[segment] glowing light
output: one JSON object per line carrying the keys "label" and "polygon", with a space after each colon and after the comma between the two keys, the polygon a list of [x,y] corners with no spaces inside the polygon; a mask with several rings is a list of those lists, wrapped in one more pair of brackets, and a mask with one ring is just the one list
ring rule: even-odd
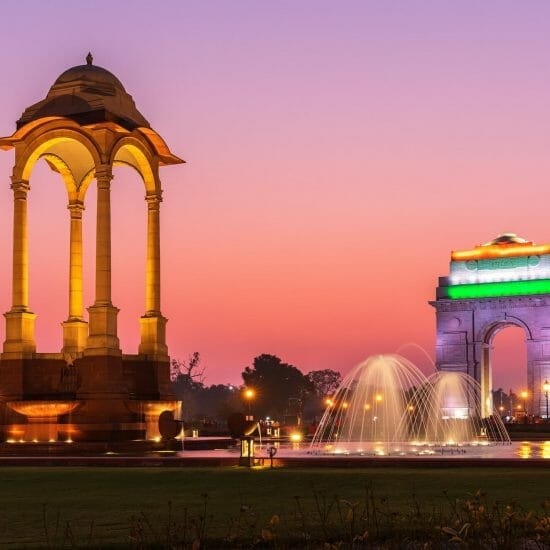
{"label": "glowing light", "polygon": [[334,404],[333,400],[329,398],[326,398],[325,401],[325,405],[328,407],[332,407]]}
{"label": "glowing light", "polygon": [[161,437],[159,436],[157,436],[153,438],[153,441],[158,443],[159,442],[161,441]]}
{"label": "glowing light", "polygon": [[407,408],[408,411],[412,412],[414,410],[414,406],[413,405],[409,405]]}
{"label": "glowing light", "polygon": [[383,400],[383,396],[381,394],[377,394],[375,397],[375,399],[377,402],[381,402]]}
{"label": "glowing light", "polygon": [[550,279],[536,279],[538,280],[500,282],[458,285],[446,287],[442,287],[450,299],[473,299],[487,297],[514,296],[544,294],[550,293]]}
{"label": "glowing light", "polygon": [[529,394],[527,390],[523,390],[522,392],[521,390],[521,396],[523,399],[527,399]]}
{"label": "glowing light", "polygon": [[343,402],[342,404],[342,408],[347,409],[349,405],[347,402]]}
{"label": "glowing light", "polygon": [[290,434],[290,438],[292,442],[297,443],[301,441],[302,441],[302,434],[298,432],[294,432]]}
{"label": "glowing light", "polygon": [[478,246],[473,249],[464,251],[453,251],[450,258],[454,261],[462,261],[484,259],[509,257],[518,256],[541,255],[550,253],[550,244],[534,245],[531,243],[515,243],[511,244],[501,244]]}
{"label": "glowing light", "polygon": [[371,409],[371,405],[368,403],[367,402],[364,406],[364,409],[367,411]]}
{"label": "glowing light", "polygon": [[249,388],[245,390],[244,394],[246,398],[246,399],[250,400],[250,399],[254,398],[255,394],[254,390],[250,388]]}

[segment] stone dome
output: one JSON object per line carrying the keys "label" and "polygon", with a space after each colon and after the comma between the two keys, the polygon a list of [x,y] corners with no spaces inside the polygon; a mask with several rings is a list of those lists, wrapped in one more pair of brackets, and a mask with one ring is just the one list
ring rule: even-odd
{"label": "stone dome", "polygon": [[99,66],[93,64],[93,57],[88,53],[86,65],[79,65],[68,69],[59,76],[51,87],[45,99],[27,108],[17,123],[17,129],[30,122],[46,117],[64,117],[72,119],[82,125],[93,124],[103,122],[114,122],[127,129],[132,130],[138,127],[150,128],[150,124],[137,109],[132,98],[126,91],[120,80],[111,72]]}
{"label": "stone dome", "polygon": [[79,65],[71,68],[63,72],[56,80],[53,86],[57,86],[69,84],[76,81],[83,80],[91,83],[112,86],[125,92],[124,86],[118,78],[111,72],[99,66],[91,64]]}
{"label": "stone dome", "polygon": [[504,233],[499,235],[494,239],[487,243],[481,246],[501,245],[512,244],[528,244],[532,243],[514,233]]}

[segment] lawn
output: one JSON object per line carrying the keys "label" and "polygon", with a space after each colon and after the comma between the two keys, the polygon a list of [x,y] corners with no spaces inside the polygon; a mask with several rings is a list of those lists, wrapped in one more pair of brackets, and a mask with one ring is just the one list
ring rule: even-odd
{"label": "lawn", "polygon": [[[210,542],[210,547],[246,545],[256,542],[272,546],[277,541],[293,542],[296,547],[315,546],[314,540],[333,540],[357,537],[367,525],[371,536],[386,537],[400,530],[404,532],[426,528],[429,532],[439,525],[467,520],[451,512],[456,498],[469,500],[488,511],[495,500],[506,504],[516,500],[525,509],[544,515],[541,504],[550,497],[550,473],[544,468],[463,468],[428,469],[382,468],[342,470],[338,469],[246,469],[229,467],[215,468],[0,468],[0,547],[91,545],[96,547],[156,544],[160,547],[169,546],[176,541]],[[487,497],[473,496],[481,488]]]}

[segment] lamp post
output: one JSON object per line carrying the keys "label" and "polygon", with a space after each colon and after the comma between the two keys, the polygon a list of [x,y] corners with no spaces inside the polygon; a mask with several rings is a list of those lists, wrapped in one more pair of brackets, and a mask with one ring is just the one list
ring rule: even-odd
{"label": "lamp post", "polygon": [[550,422],[549,415],[549,400],[550,384],[547,378],[543,384],[543,390],[545,394],[546,404],[546,423]]}
{"label": "lamp post", "polygon": [[[247,403],[248,412],[248,416],[251,417],[251,402],[252,400],[255,396],[255,391],[251,388],[247,388],[244,392],[244,398],[246,399]],[[247,418],[247,420],[252,420],[252,418]]]}
{"label": "lamp post", "polygon": [[528,391],[524,390],[521,392],[521,396],[523,400],[523,408],[525,416],[526,418],[527,416],[526,401],[528,397]]}

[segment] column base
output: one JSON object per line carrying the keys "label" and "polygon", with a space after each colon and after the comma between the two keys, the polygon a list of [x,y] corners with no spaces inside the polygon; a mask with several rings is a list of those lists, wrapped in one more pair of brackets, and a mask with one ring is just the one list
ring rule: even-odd
{"label": "column base", "polygon": [[3,345],[3,355],[7,357],[19,357],[35,353],[36,347],[34,336],[34,329],[36,314],[29,311],[9,311],[4,314],[6,321],[6,338]]}
{"label": "column base", "polygon": [[117,316],[119,309],[111,305],[95,305],[88,308],[89,316],[89,334],[87,340],[86,347],[83,351],[84,355],[120,355],[121,353],[119,340],[117,336]]}
{"label": "column base", "polygon": [[140,318],[140,322],[141,342],[138,351],[139,355],[153,356],[163,358],[168,357],[168,349],[166,343],[165,331],[167,320],[162,315],[152,316],[145,315]]}
{"label": "column base", "polygon": [[63,344],[62,353],[80,353],[85,349],[88,335],[88,323],[82,320],[76,319],[68,320],[62,323],[63,331]]}

